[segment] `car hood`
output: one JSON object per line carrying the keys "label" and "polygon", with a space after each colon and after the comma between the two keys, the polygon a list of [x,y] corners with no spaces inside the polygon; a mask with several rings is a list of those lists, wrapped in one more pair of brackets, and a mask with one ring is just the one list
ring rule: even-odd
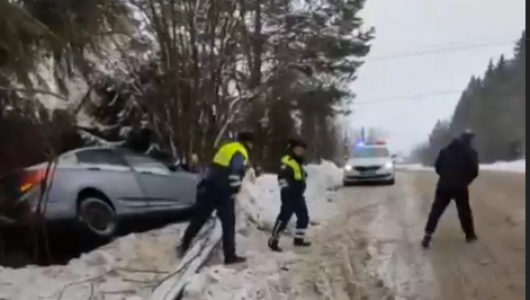
{"label": "car hood", "polygon": [[389,162],[393,162],[391,158],[360,158],[356,159],[351,159],[348,161],[348,165],[356,167],[359,166],[359,167],[370,166],[382,166]]}

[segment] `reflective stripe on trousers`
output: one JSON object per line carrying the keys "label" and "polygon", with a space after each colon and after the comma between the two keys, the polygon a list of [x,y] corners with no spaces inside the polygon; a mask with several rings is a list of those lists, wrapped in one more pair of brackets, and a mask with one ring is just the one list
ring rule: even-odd
{"label": "reflective stripe on trousers", "polygon": [[298,239],[305,239],[306,233],[307,233],[307,229],[296,229],[295,232],[295,238]]}

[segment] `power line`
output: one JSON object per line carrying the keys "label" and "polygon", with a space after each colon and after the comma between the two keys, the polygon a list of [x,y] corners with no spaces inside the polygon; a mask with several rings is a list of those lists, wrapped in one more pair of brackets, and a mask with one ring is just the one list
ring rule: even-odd
{"label": "power line", "polygon": [[473,49],[484,48],[505,45],[515,45],[516,39],[511,39],[502,41],[483,43],[465,44],[451,43],[446,46],[442,46],[438,48],[426,50],[405,52],[382,56],[375,57],[366,59],[366,62],[379,61],[393,59],[409,57],[420,56],[440,53],[461,51]]}
{"label": "power line", "polygon": [[389,102],[410,101],[415,101],[431,99],[439,96],[452,95],[462,94],[464,92],[461,90],[446,90],[448,91],[443,91],[430,93],[407,96],[398,97],[386,98],[377,99],[368,101],[354,102],[353,105],[365,105],[385,103]]}
{"label": "power line", "polygon": [[[419,56],[438,53],[459,51],[473,49],[505,45],[514,45],[519,38],[514,38],[495,42],[467,43],[463,41],[430,46],[431,47],[438,47],[434,49],[397,53],[392,55],[382,56],[367,59],[367,62],[394,59],[408,57]],[[365,105],[404,101],[416,101],[431,100],[436,97],[450,95],[460,95],[464,92],[461,90],[445,90],[447,91],[442,91],[423,94],[377,99],[368,101],[354,102],[353,105]]]}
{"label": "power line", "polygon": [[486,38],[484,37],[478,38],[473,38],[462,40],[457,40],[449,41],[437,44],[432,44],[426,45],[422,48],[437,48],[453,46],[474,45],[478,43],[480,44],[487,43],[495,43],[509,40],[509,36],[511,36],[511,40],[517,41],[521,38],[521,34],[519,32],[511,35],[506,35],[500,39],[497,37],[490,37]]}

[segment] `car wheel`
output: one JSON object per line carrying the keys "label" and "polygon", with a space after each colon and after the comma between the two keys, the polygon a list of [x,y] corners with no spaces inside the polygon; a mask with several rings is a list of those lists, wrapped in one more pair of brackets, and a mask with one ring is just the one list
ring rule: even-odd
{"label": "car wheel", "polygon": [[104,200],[92,197],[81,200],[79,208],[78,217],[82,224],[92,233],[99,237],[110,238],[117,232],[117,218],[115,210],[107,203]]}
{"label": "car wheel", "polygon": [[396,184],[396,180],[394,179],[393,179],[389,181],[388,184],[388,185],[392,186]]}

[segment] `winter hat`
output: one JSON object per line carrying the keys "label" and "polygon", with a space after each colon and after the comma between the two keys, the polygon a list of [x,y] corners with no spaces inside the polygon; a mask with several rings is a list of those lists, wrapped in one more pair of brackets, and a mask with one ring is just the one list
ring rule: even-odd
{"label": "winter hat", "polygon": [[463,140],[467,140],[467,141],[471,140],[475,137],[475,133],[472,130],[468,129],[466,130],[461,134],[460,138]]}
{"label": "winter hat", "polygon": [[287,148],[290,149],[297,147],[307,148],[307,142],[306,144],[303,140],[296,138],[292,138],[288,141]]}
{"label": "winter hat", "polygon": [[247,131],[242,131],[237,134],[237,141],[245,143],[252,143],[254,140],[254,136],[253,132]]}

